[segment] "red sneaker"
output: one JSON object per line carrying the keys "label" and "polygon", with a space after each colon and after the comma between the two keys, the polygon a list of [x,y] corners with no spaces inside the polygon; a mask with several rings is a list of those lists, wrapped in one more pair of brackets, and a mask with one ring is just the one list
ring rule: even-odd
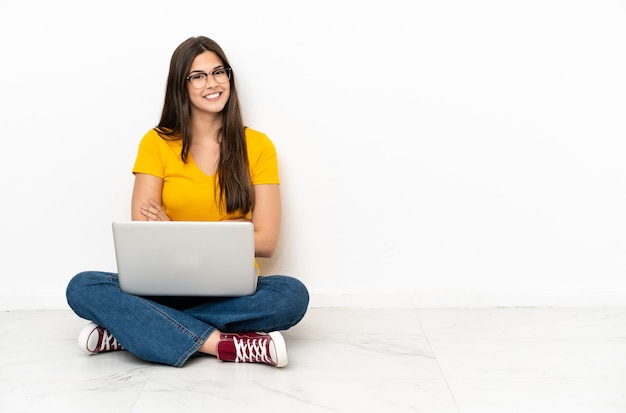
{"label": "red sneaker", "polygon": [[95,354],[108,351],[124,350],[122,347],[109,331],[92,322],[83,328],[79,334],[78,343],[79,347],[88,354]]}
{"label": "red sneaker", "polygon": [[249,362],[265,363],[277,367],[282,367],[287,365],[288,359],[285,342],[280,332],[262,333],[248,332],[250,333],[232,333],[230,334],[222,333],[217,346],[217,358],[222,361]]}

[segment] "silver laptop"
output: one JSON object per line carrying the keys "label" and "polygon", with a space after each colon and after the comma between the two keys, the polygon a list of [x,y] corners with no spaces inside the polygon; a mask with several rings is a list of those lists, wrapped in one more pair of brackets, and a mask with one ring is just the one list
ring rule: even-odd
{"label": "silver laptop", "polygon": [[257,281],[257,270],[255,266],[253,223],[249,222],[193,222],[183,221],[161,222],[133,221],[114,221],[112,224],[115,250],[121,290],[135,295],[156,296],[238,296],[249,295],[255,292]]}

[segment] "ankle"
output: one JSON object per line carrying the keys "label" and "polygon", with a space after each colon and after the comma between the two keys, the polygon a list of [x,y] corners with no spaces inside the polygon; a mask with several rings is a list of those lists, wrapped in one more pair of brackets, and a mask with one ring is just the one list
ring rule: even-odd
{"label": "ankle", "polygon": [[215,356],[217,355],[217,347],[221,336],[221,332],[217,330],[213,331],[201,346],[198,350],[198,352]]}

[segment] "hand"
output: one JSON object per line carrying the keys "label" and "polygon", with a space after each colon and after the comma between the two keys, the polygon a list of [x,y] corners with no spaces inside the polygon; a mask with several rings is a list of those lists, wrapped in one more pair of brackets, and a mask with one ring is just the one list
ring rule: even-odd
{"label": "hand", "polygon": [[163,206],[158,204],[152,200],[150,200],[148,205],[141,205],[140,210],[141,214],[146,217],[148,221],[170,221],[170,219],[165,212]]}

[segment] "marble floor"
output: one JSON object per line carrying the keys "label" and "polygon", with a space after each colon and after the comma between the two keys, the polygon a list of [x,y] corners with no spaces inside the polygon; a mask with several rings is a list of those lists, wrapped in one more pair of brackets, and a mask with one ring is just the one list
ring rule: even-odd
{"label": "marble floor", "polygon": [[415,412],[440,413],[586,412],[591,413],[626,412],[626,308],[361,309],[312,308],[301,323],[285,334],[291,360],[287,367],[279,369],[264,365],[224,363],[210,357],[193,359],[183,369],[146,363],[123,351],[89,356],[83,354],[75,344],[77,334],[86,322],[64,310],[0,312],[0,412],[131,412],[136,413],[170,411],[193,412],[228,411],[241,412],[250,407],[255,412]]}

